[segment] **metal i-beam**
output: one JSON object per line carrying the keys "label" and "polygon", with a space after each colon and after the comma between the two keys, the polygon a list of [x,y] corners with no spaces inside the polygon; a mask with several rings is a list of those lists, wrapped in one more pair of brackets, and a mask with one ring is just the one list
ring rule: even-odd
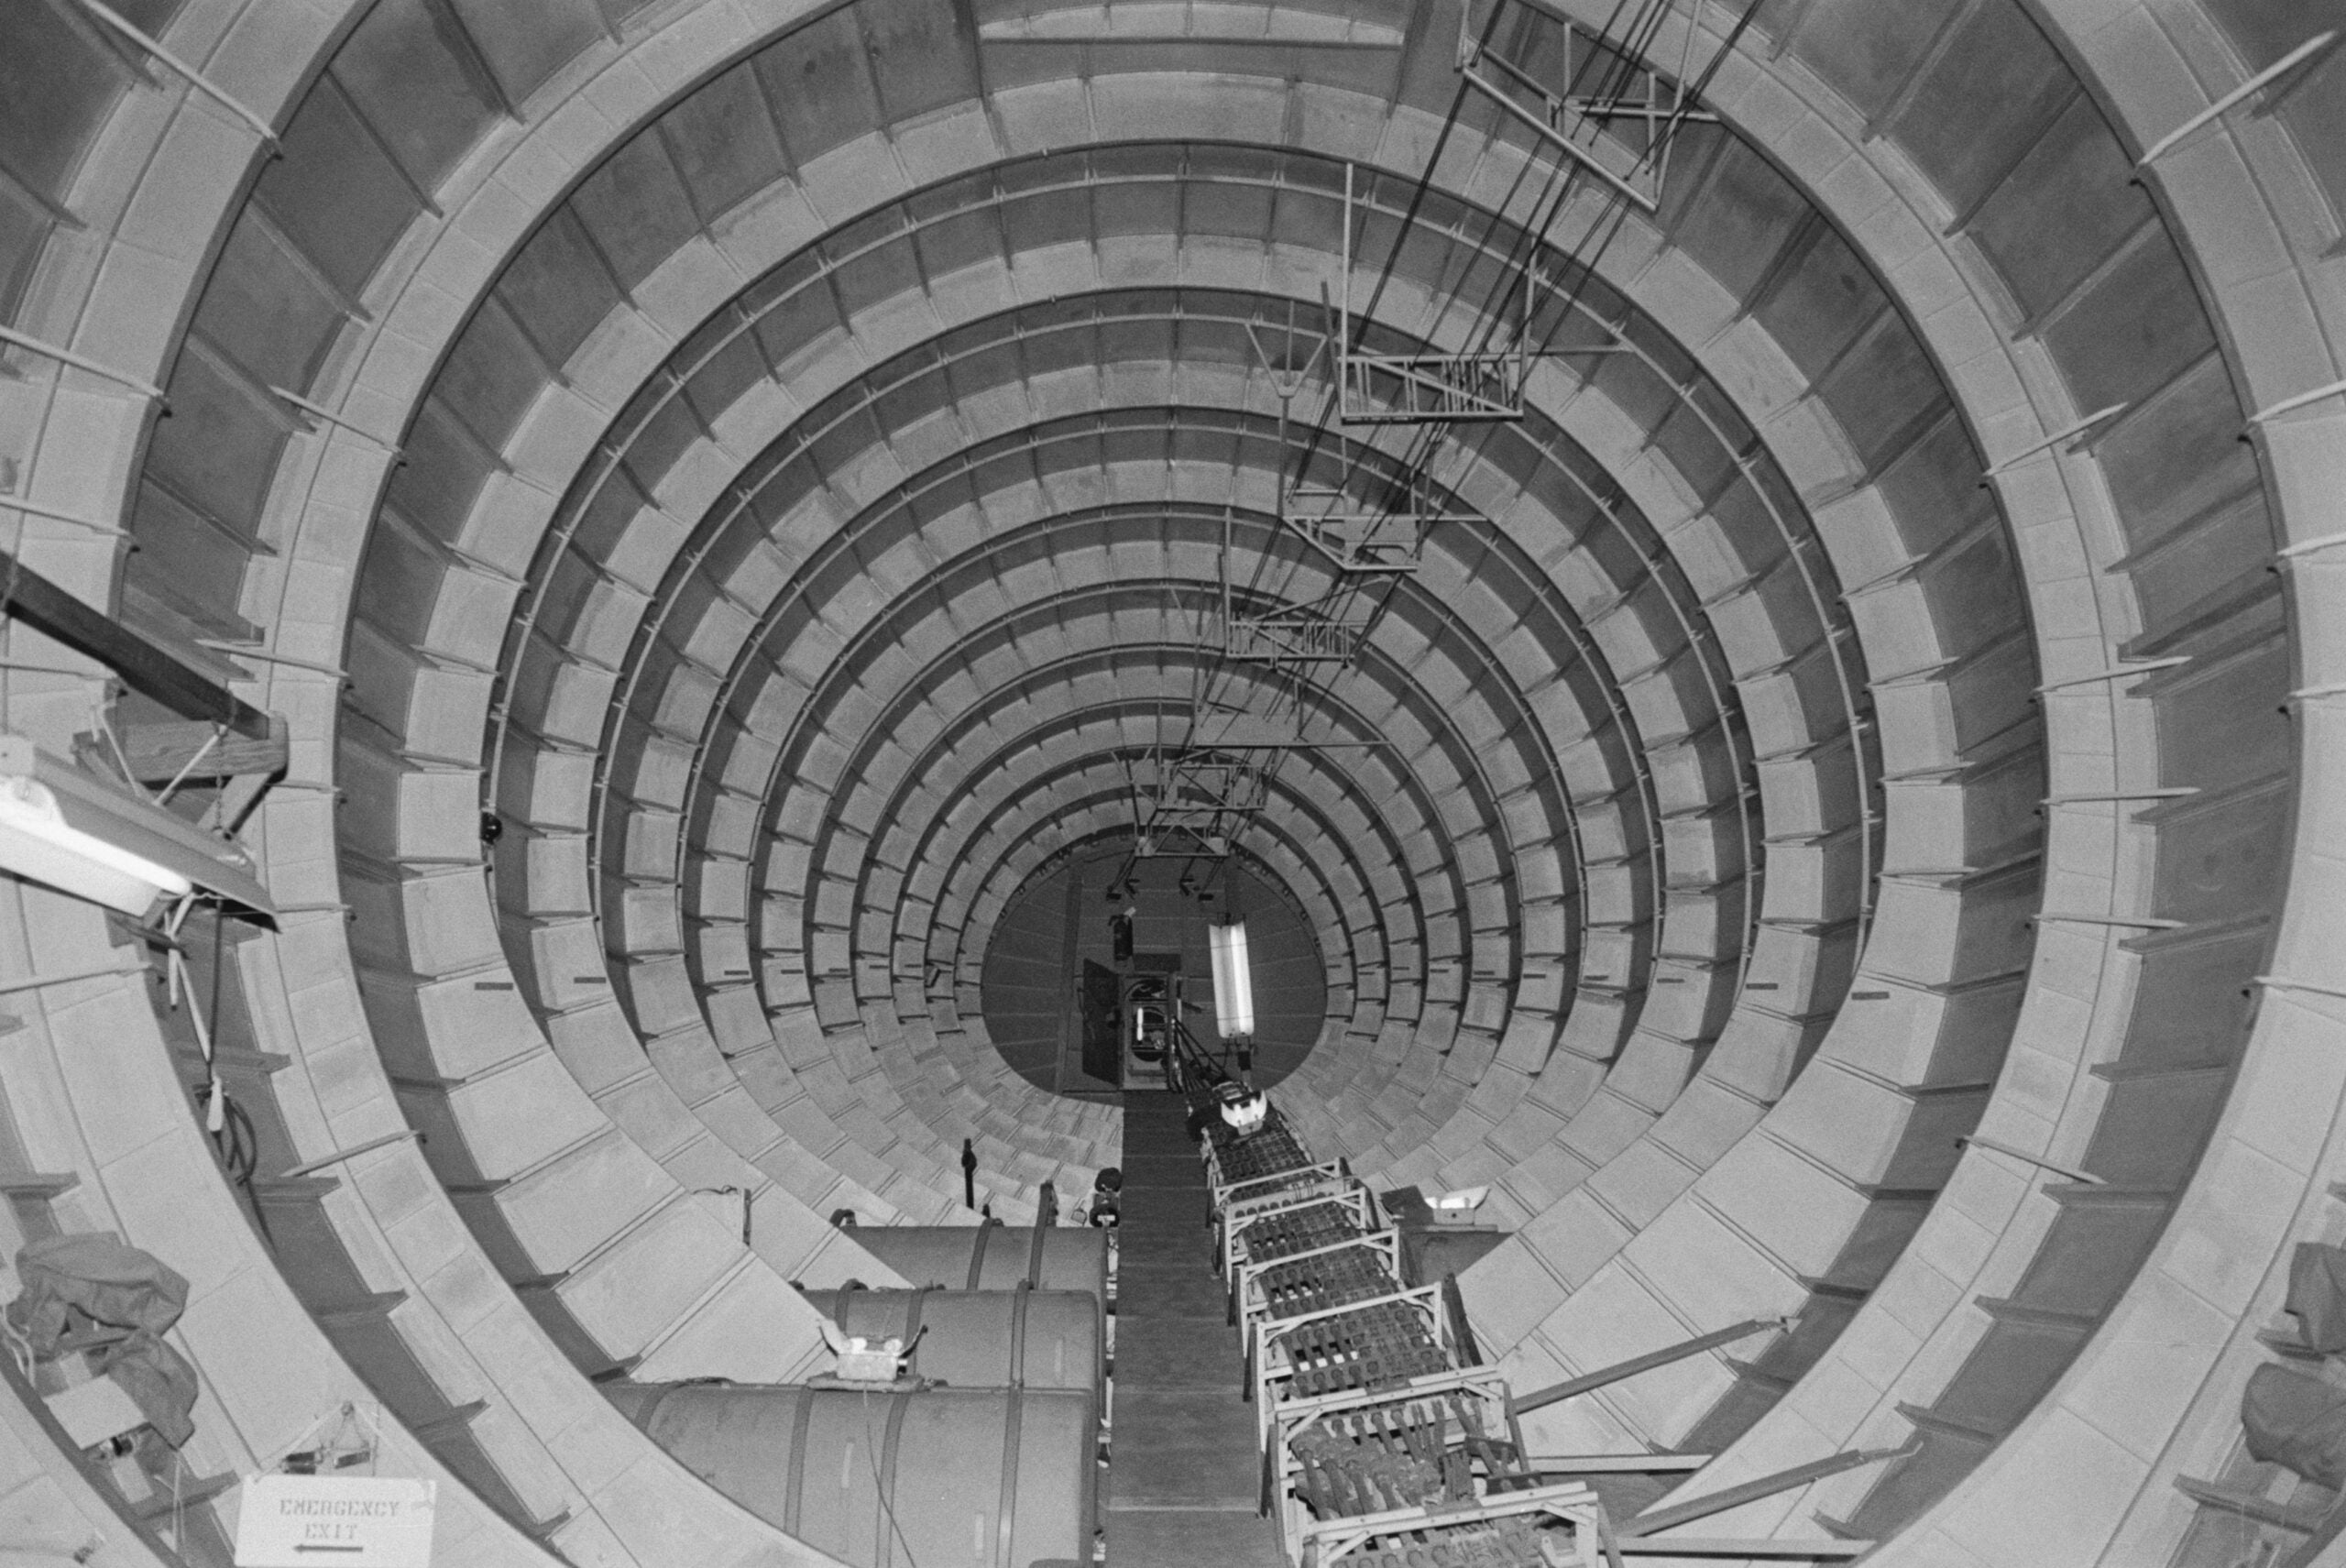
{"label": "metal i-beam", "polygon": [[269,715],[249,705],[170,652],[89,605],[4,552],[0,552],[0,574],[14,584],[5,613],[110,668],[126,685],[186,718],[217,724],[249,740],[265,742],[278,739]]}

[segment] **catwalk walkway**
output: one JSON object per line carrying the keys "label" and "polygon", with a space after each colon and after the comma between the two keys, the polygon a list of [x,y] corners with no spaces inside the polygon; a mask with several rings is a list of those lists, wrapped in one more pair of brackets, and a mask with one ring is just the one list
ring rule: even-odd
{"label": "catwalk walkway", "polygon": [[1186,1135],[1186,1104],[1178,1094],[1161,1091],[1126,1093],[1110,1504],[1107,1519],[1109,1568],[1286,1568],[1275,1526],[1257,1513],[1261,1476],[1253,1407],[1240,1398],[1242,1363],[1238,1332],[1225,1322],[1225,1293],[1213,1267],[1205,1178],[1197,1147]]}

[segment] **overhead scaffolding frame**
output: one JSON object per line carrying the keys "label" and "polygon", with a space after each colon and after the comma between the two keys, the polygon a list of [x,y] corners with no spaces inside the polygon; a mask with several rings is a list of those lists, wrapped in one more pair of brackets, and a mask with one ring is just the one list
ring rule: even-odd
{"label": "overhead scaffolding frame", "polygon": [[[1562,348],[1562,356],[1636,352],[1614,323],[1602,321],[1562,278],[1546,275],[1534,251],[1484,304],[1489,324],[1474,345],[1449,351],[1370,352],[1355,341],[1354,256],[1358,193],[1355,166],[1345,163],[1339,288],[1321,293],[1333,321],[1299,364],[1292,307],[1284,356],[1275,364],[1253,322],[1245,326],[1252,345],[1279,400],[1279,448],[1284,464],[1292,401],[1332,341],[1335,346],[1332,414],[1337,424],[1419,427],[1397,481],[1380,477],[1375,500],[1363,497],[1356,455],[1335,485],[1281,480],[1279,522],[1339,574],[1338,586],[1314,598],[1239,615],[1231,583],[1233,519],[1224,515],[1221,638],[1214,663],[1255,663],[1287,678],[1299,709],[1304,683],[1336,677],[1359,656],[1390,585],[1416,572],[1429,531],[1440,524],[1473,520],[1427,472],[1439,431],[1519,422],[1532,365],[1550,352],[1535,341],[1534,318],[1543,290],[1606,331],[1606,341]],[[1657,211],[1673,136],[1688,119],[1714,120],[1685,84],[1695,29],[1688,27],[1675,76],[1636,64],[1636,55],[1563,19],[1565,89],[1551,93],[1532,72],[1491,47],[1497,9],[1477,38],[1471,30],[1472,2],[1462,6],[1458,61],[1463,96],[1478,90],[1617,196],[1648,214]],[[1188,806],[1161,795],[1148,802],[1135,787],[1135,855],[1186,851],[1221,858],[1252,813],[1217,806],[1214,789],[1195,790]],[[1573,91],[1599,52],[1618,57],[1628,71],[1604,71],[1605,91]],[[1159,751],[1157,777],[1177,776],[1187,759]],[[1590,129],[1613,150],[1610,163],[1581,137]],[[1209,749],[1195,759],[1202,777],[1222,765]],[[1642,128],[1641,148],[1617,132],[1625,126]]]}
{"label": "overhead scaffolding frame", "polygon": [[[1695,27],[1686,27],[1677,72],[1669,76],[1648,66],[1632,66],[1627,85],[1609,93],[1575,93],[1570,84],[1581,80],[1587,54],[1598,50],[1617,56],[1619,49],[1603,37],[1590,38],[1573,18],[1551,16],[1562,27],[1564,90],[1558,92],[1474,35],[1469,19],[1471,5],[1462,5],[1457,67],[1464,82],[1555,149],[1650,216],[1657,213],[1664,192],[1675,126],[1690,122],[1717,123],[1716,114],[1690,106],[1684,83],[1692,61]],[[1642,126],[1643,148],[1629,145],[1618,129],[1624,123]],[[1607,161],[1603,136],[1612,132],[1621,169]],[[1487,63],[1504,82],[1476,69]],[[1526,105],[1517,92],[1531,95],[1535,105]]]}
{"label": "overhead scaffolding frame", "polygon": [[1126,763],[1135,808],[1136,859],[1170,856],[1219,860],[1228,857],[1242,828],[1267,804],[1271,760],[1254,749],[1158,743]]}
{"label": "overhead scaffolding frame", "polygon": [[1343,665],[1351,663],[1366,624],[1365,619],[1344,609],[1350,595],[1342,588],[1311,602],[1288,605],[1255,615],[1225,618],[1225,655],[1235,662],[1267,664],[1281,669],[1299,665]]}
{"label": "overhead scaffolding frame", "polygon": [[1454,352],[1367,353],[1354,345],[1353,295],[1353,239],[1356,202],[1354,164],[1346,160],[1335,340],[1338,353],[1338,420],[1346,424],[1443,424],[1514,422],[1524,415],[1523,393],[1531,361],[1529,329],[1532,280],[1528,270],[1521,279],[1515,329],[1497,345]]}

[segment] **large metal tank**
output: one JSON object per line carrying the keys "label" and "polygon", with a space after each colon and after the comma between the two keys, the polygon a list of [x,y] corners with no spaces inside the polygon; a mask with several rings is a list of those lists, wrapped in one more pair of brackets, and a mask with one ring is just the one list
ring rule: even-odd
{"label": "large metal tank", "polygon": [[866,1288],[851,1285],[838,1289],[808,1292],[808,1299],[849,1334],[881,1340],[897,1336],[910,1343],[918,1335],[913,1368],[920,1376],[960,1387],[1026,1387],[1079,1390],[1098,1395],[1103,1372],[1101,1314],[1097,1299],[1084,1291],[1016,1289],[1007,1290]]}
{"label": "large metal tank", "polygon": [[1091,1562],[1098,1474],[1091,1397],[1076,1391],[947,1388],[899,1393],[798,1387],[686,1384],[608,1387],[606,1391],[624,1414],[687,1467],[751,1512],[857,1568],[928,1568],[938,1563],[983,1568],[1077,1568]]}
{"label": "large metal tank", "polygon": [[1023,1282],[1035,1290],[1087,1290],[1104,1304],[1106,1297],[1108,1232],[1083,1227],[971,1226],[881,1226],[855,1228],[849,1233],[855,1241],[913,1284],[968,1290],[1008,1290]]}

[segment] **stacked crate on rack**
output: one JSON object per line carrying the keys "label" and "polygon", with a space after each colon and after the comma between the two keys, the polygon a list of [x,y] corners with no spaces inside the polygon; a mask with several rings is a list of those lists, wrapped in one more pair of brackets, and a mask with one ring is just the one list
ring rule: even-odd
{"label": "stacked crate on rack", "polygon": [[1258,1407],[1258,1427],[1268,1442],[1279,1410],[1292,1402],[1339,1393],[1399,1388],[1414,1378],[1452,1370],[1456,1364],[1440,1290],[1435,1286],[1407,1289],[1389,1275],[1384,1280],[1365,1282],[1353,1288],[1382,1289],[1365,1299],[1246,1325],[1255,1395]]}
{"label": "stacked crate on rack", "polygon": [[[1353,1308],[1316,1317],[1323,1331],[1285,1381],[1267,1376],[1259,1386],[1258,1419],[1265,1434],[1265,1507],[1276,1514],[1288,1555],[1306,1568],[1344,1562],[1365,1568],[1415,1568],[1425,1563],[1518,1568],[1619,1563],[1601,1504],[1588,1486],[1575,1482],[1542,1484],[1525,1454],[1507,1383],[1494,1369],[1447,1366],[1439,1308],[1430,1288],[1367,1304],[1365,1323]],[[1332,1342],[1340,1353],[1316,1365],[1303,1365]]]}
{"label": "stacked crate on rack", "polygon": [[1313,1162],[1276,1109],[1271,1109],[1258,1131],[1241,1135],[1217,1122],[1209,1124],[1211,1134],[1205,1148],[1210,1184],[1219,1189],[1303,1168]]}
{"label": "stacked crate on rack", "polygon": [[1594,1568],[1611,1543],[1601,1506],[1589,1487],[1578,1483],[1542,1485],[1527,1464],[1505,1379],[1485,1369],[1463,1369],[1412,1379],[1403,1387],[1305,1397],[1280,1409],[1266,1473],[1266,1503],[1276,1509],[1284,1544],[1293,1559],[1314,1568],[1342,1560],[1363,1568],[1402,1568],[1423,1562],[1503,1568],[1576,1563]]}
{"label": "stacked crate on rack", "polygon": [[1391,1290],[1400,1278],[1400,1237],[1391,1226],[1370,1229],[1352,1223],[1340,1208],[1346,1194],[1311,1200],[1260,1218],[1239,1234],[1242,1238],[1227,1248],[1223,1272],[1232,1302],[1231,1321],[1250,1323],[1344,1304]]}
{"label": "stacked crate on rack", "polygon": [[1617,1568],[1620,1559],[1602,1506],[1590,1487],[1577,1482],[1480,1499],[1459,1509],[1417,1507],[1316,1521],[1306,1527],[1296,1561],[1305,1568],[1422,1568],[1431,1563],[1442,1568]]}
{"label": "stacked crate on rack", "polygon": [[1303,1568],[1527,1568],[1620,1562],[1599,1500],[1580,1482],[1543,1484],[1526,1461],[1507,1386],[1497,1372],[1467,1365],[1460,1321],[1440,1286],[1405,1287],[1398,1234],[1371,1193],[1339,1162],[1315,1161],[1274,1109],[1258,1129],[1244,1135],[1201,1115],[1220,1265],[1246,1349],[1242,1389],[1255,1402],[1263,1449],[1264,1509],[1277,1516],[1286,1551]]}
{"label": "stacked crate on rack", "polygon": [[1225,1251],[1233,1231],[1258,1216],[1312,1197],[1366,1190],[1339,1162],[1310,1163],[1228,1183],[1218,1182],[1209,1161],[1210,1201],[1213,1208],[1217,1252]]}
{"label": "stacked crate on rack", "polygon": [[1231,1222],[1222,1234],[1220,1266],[1224,1275],[1235,1280],[1239,1271],[1248,1266],[1291,1257],[1326,1245],[1357,1238],[1387,1228],[1385,1219],[1373,1195],[1357,1183],[1345,1190],[1326,1193],[1282,1194],[1278,1201],[1256,1206]]}
{"label": "stacked crate on rack", "polygon": [[1216,1247],[1226,1267],[1231,1236],[1248,1220],[1310,1198],[1328,1194],[1366,1192],[1342,1161],[1315,1162],[1273,1107],[1256,1130],[1242,1135],[1217,1119],[1211,1096],[1192,1096],[1193,1110],[1204,1129],[1203,1158],[1216,1231]]}
{"label": "stacked crate on rack", "polygon": [[1326,1245],[1294,1258],[1242,1268],[1239,1300],[1251,1327],[1277,1334],[1287,1321],[1308,1314],[1345,1309],[1393,1294],[1398,1285],[1398,1236],[1389,1231]]}

